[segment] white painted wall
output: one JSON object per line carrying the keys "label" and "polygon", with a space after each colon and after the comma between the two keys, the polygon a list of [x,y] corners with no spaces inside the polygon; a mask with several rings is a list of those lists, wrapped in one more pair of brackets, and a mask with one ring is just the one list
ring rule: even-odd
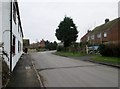
{"label": "white painted wall", "polygon": [[[1,54],[2,48],[1,49],[2,39],[2,2],[0,2],[0,54]],[[1,56],[1,55],[0,55],[0,56]]]}
{"label": "white painted wall", "polygon": [[0,2],[0,44],[2,41],[2,2]]}
{"label": "white painted wall", "polygon": [[[10,59],[10,2],[2,2],[2,37],[4,50],[9,56]],[[8,66],[10,67],[10,61],[7,60],[9,59],[5,56],[4,55],[4,59]],[[9,0],[9,1],[10,1],[11,0]]]}
{"label": "white painted wall", "polygon": [[[3,2],[2,11],[2,19],[3,17],[2,22],[3,23],[2,26],[3,31],[2,35],[2,39],[4,43],[4,51],[8,53],[9,55],[9,59],[10,57],[10,1],[8,2]],[[14,21],[12,17],[12,33],[15,37],[16,39],[15,44],[16,42],[15,47],[15,55],[12,56],[12,70],[13,70],[16,64],[21,56],[23,52],[21,49],[21,52],[18,52],[18,41],[22,42],[21,43],[21,46],[23,44],[22,41],[22,34],[21,36],[22,33],[18,31],[18,15],[15,16],[17,16],[16,20],[16,24],[15,25]],[[10,69],[10,61],[8,61],[8,60],[4,55],[5,60],[9,67]],[[21,47],[22,50],[22,46]]]}
{"label": "white painted wall", "polygon": [[120,0],[118,3],[118,17],[120,17]]}
{"label": "white painted wall", "polygon": [[[21,52],[18,52],[18,41],[20,41],[22,45],[22,33],[21,33],[21,30],[20,27],[19,28],[20,30],[18,31],[18,26],[19,24],[18,24],[18,15],[17,15],[16,24],[14,22],[12,18],[12,28],[13,28],[13,33],[16,38],[16,49],[15,49],[15,52],[16,54],[13,56],[13,59],[14,61],[12,61],[12,71],[14,68],[16,64],[18,61],[20,59],[21,55],[22,55],[23,51],[21,50]],[[13,16],[13,15],[12,15]],[[22,48],[21,49],[22,49]]]}
{"label": "white painted wall", "polygon": [[2,88],[2,57],[1,55],[2,51],[1,53],[2,49],[1,45],[2,41],[2,3],[0,1],[0,89]]}

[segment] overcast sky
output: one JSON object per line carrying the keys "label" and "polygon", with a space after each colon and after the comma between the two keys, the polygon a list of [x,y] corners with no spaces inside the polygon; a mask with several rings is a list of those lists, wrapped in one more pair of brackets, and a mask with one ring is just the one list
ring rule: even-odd
{"label": "overcast sky", "polygon": [[88,0],[51,0],[29,0],[23,1],[21,0],[21,2],[19,2],[20,12],[22,23],[23,30],[24,34],[24,38],[29,38],[31,43],[38,41],[39,41],[42,39],[51,41],[55,41],[60,42],[56,39],[55,35],[55,31],[59,24],[63,19],[65,15],[66,15],[72,18],[77,27],[77,29],[79,32],[77,42],[79,42],[81,37],[85,34],[86,34],[87,30],[91,30],[95,27],[99,25],[103,24],[105,19],[108,18],[111,20],[112,20],[118,17],[118,1],[120,0],[101,0],[97,1],[93,0],[89,0],[89,3]]}

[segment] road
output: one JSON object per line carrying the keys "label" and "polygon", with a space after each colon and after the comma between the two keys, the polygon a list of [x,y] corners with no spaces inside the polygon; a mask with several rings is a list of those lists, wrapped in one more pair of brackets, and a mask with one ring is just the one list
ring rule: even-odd
{"label": "road", "polygon": [[86,62],[69,58],[65,57],[58,56],[51,54],[51,52],[47,51],[49,52],[46,52],[32,53],[31,56],[35,64],[35,66],[38,72],[42,77],[42,81],[44,82],[45,87],[118,87],[118,70],[119,69],[108,66],[97,64],[89,62]]}

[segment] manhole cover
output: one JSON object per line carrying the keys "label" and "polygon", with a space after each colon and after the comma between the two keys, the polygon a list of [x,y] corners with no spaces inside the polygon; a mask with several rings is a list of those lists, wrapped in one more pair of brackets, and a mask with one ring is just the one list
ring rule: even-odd
{"label": "manhole cover", "polygon": [[26,66],[25,69],[28,70],[26,69],[31,69],[31,67],[30,66]]}

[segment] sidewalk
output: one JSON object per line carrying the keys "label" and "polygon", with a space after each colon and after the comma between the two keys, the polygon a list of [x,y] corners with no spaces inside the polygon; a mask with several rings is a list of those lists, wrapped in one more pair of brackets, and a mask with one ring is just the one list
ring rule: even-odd
{"label": "sidewalk", "polygon": [[2,88],[2,58],[0,56],[0,89]]}
{"label": "sidewalk", "polygon": [[41,89],[40,86],[40,84],[37,77],[36,73],[34,69],[31,61],[30,56],[29,54],[25,54],[23,55],[22,56],[20,60],[19,60],[14,70],[10,80],[6,88],[4,89],[9,89],[11,86],[12,88],[11,89],[13,89],[13,87],[16,87],[14,89],[16,88],[16,89],[21,88],[22,89],[26,87],[27,88],[39,87],[39,89]]}

